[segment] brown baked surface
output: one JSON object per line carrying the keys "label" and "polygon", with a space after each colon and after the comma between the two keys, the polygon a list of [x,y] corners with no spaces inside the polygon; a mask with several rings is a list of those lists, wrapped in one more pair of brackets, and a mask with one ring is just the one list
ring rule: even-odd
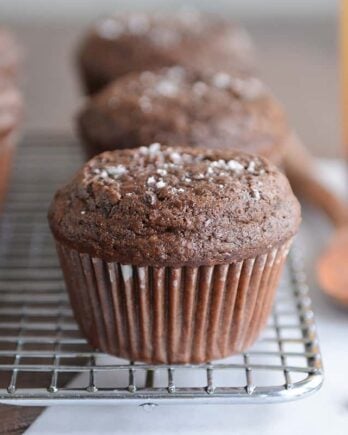
{"label": "brown baked surface", "polygon": [[237,261],[262,254],[291,238],[297,230],[300,222],[300,208],[285,176],[272,165],[262,158],[237,152],[199,149],[161,147],[158,143],[151,146],[103,153],[90,161],[79,171],[73,180],[57,192],[49,211],[49,220],[52,231],[57,239],[77,250],[110,261],[143,266],[161,266],[210,265]]}
{"label": "brown baked surface", "polygon": [[159,72],[150,72],[134,73],[115,81],[101,92],[86,102],[79,114],[77,121],[79,133],[84,142],[90,157],[103,151],[121,148],[130,148],[155,142],[165,143],[172,146],[183,145],[214,148],[231,148],[262,155],[277,163],[281,160],[289,130],[283,108],[259,79],[248,74],[219,72],[214,74],[195,72],[177,66],[163,69]]}
{"label": "brown baked surface", "polygon": [[181,11],[170,15],[165,15],[157,13],[145,14],[118,14],[99,21],[93,26],[85,37],[79,49],[78,56],[78,64],[87,93],[94,93],[116,78],[133,71],[153,70],[159,68],[179,64],[204,70],[215,69],[229,70],[240,69],[251,69],[252,49],[250,40],[245,30],[221,16],[203,13],[196,11]]}

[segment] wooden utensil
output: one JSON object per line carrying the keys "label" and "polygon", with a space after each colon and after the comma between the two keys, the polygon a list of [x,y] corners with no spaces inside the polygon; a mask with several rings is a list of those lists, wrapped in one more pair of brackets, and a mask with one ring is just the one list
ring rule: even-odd
{"label": "wooden utensil", "polygon": [[288,152],[285,158],[284,167],[294,191],[300,197],[302,197],[324,211],[335,227],[335,231],[326,249],[320,256],[317,265],[317,274],[320,285],[324,292],[342,304],[348,306],[348,206],[314,177],[313,158],[303,146],[298,138],[294,135],[288,147]]}
{"label": "wooden utensil", "polygon": [[341,99],[341,119],[342,131],[343,149],[344,155],[348,160],[348,0],[341,0],[340,21],[340,85],[341,93],[340,91]]}

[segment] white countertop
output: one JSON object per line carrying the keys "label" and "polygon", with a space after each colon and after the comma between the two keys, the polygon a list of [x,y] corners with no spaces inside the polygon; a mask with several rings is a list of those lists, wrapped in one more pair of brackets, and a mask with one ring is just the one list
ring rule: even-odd
{"label": "white countertop", "polygon": [[[310,434],[323,435],[346,435],[348,431],[348,311],[334,305],[322,294],[315,284],[315,278],[312,271],[316,255],[327,240],[330,227],[324,218],[307,207],[304,211],[304,221],[302,229],[302,235],[307,272],[323,357],[325,372],[325,380],[323,388],[311,397],[291,403],[263,405],[236,405],[162,406],[148,412],[133,406],[123,407],[117,406],[58,406],[46,409],[43,413],[25,434],[123,434],[200,434],[230,434],[245,435],[249,434],[276,435]],[[343,191],[343,186],[347,185],[342,163],[320,162],[318,173],[330,181],[337,191]]]}

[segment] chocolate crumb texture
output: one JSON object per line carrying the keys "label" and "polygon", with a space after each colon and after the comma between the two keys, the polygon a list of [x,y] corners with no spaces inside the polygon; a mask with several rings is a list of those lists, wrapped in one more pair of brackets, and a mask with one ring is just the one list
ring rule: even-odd
{"label": "chocolate crumb texture", "polygon": [[300,221],[300,208],[285,176],[263,158],[230,150],[212,150],[162,146],[158,142],[146,147],[102,153],[88,162],[67,185],[58,191],[50,207],[49,220],[53,233],[58,240],[76,250],[109,261],[140,266],[165,266],[180,267],[230,263],[262,254],[292,238],[296,232]]}

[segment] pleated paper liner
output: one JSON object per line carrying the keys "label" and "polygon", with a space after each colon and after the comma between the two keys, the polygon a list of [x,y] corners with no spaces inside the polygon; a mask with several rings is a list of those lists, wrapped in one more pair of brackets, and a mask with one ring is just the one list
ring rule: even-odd
{"label": "pleated paper liner", "polygon": [[245,350],[255,341],[266,322],[272,306],[275,293],[291,240],[282,245],[252,259],[224,265],[176,268],[168,267],[140,267],[104,261],[79,252],[57,242],[57,248],[76,319],[89,342],[101,351],[130,360],[151,363],[198,363],[222,358]]}

